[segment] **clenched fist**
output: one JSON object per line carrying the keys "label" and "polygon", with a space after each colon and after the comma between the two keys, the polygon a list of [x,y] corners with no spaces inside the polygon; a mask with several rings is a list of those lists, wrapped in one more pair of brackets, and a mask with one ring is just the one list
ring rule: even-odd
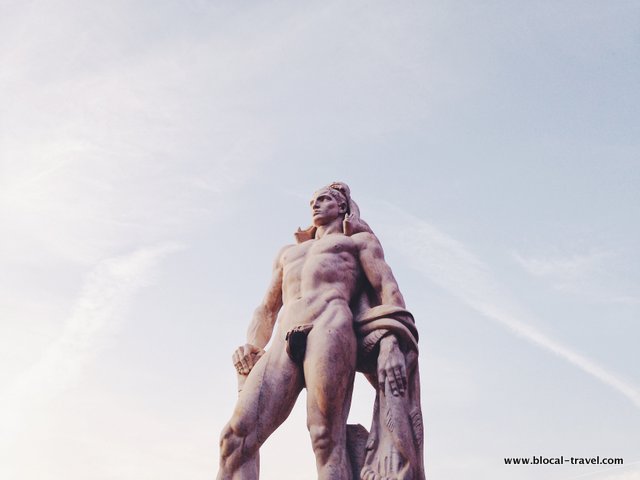
{"label": "clenched fist", "polygon": [[232,355],[233,364],[239,374],[247,376],[255,364],[262,356],[266,351],[248,343],[237,348]]}

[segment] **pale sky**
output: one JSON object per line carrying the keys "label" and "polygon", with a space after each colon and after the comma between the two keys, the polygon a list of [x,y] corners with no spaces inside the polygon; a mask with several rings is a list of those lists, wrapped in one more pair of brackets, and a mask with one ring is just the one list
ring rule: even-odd
{"label": "pale sky", "polygon": [[[235,403],[235,374],[230,360],[268,283],[273,256],[310,222],[308,200],[315,189],[337,179],[348,183],[365,219],[377,233],[421,334],[421,369],[427,477],[431,480],[491,479],[496,480],[640,480],[640,62],[640,2],[631,1],[223,2],[204,1],[6,1],[0,1],[0,265],[0,479],[14,480],[212,480],[217,472],[219,434]],[[304,393],[289,420],[268,440],[261,453],[262,479],[313,480],[316,467],[305,427]],[[624,466],[506,466],[503,457],[623,457]],[[369,425],[374,391],[358,378],[349,422]]]}

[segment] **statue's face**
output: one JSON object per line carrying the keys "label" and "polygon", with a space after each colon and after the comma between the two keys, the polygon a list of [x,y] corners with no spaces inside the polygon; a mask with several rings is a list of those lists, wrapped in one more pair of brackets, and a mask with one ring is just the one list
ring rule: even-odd
{"label": "statue's face", "polygon": [[329,224],[338,218],[343,218],[346,210],[346,206],[338,202],[325,188],[316,192],[310,202],[312,213],[312,218],[314,226],[320,226]]}

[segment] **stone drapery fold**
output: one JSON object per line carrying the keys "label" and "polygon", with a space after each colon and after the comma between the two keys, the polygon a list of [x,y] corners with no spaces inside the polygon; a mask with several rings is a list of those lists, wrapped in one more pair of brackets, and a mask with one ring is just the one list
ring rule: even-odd
{"label": "stone drapery fold", "polygon": [[[424,440],[423,423],[420,402],[420,388],[418,362],[418,335],[413,317],[409,311],[397,306],[379,305],[361,312],[355,319],[354,326],[358,342],[358,370],[364,373],[376,389],[376,395],[371,428],[365,449],[364,464],[360,472],[360,479],[365,480],[424,480],[423,447]],[[388,378],[382,386],[378,384],[377,376],[379,345],[380,340],[390,334],[396,336],[404,356],[407,374],[407,388],[404,395],[393,396]]]}

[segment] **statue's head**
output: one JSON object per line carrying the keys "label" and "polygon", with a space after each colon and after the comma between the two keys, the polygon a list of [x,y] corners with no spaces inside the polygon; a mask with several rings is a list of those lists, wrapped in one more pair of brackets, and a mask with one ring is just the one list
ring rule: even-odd
{"label": "statue's head", "polygon": [[313,222],[311,226],[304,230],[299,229],[295,234],[296,240],[300,243],[315,238],[315,232],[318,226],[327,225],[339,218],[342,222],[342,229],[344,234],[348,236],[360,232],[371,232],[370,227],[360,217],[360,212],[358,206],[352,198],[348,185],[342,182],[334,182],[315,192],[310,203],[312,210],[312,216]]}
{"label": "statue's head", "polygon": [[317,227],[328,224],[338,219],[344,220],[346,214],[350,213],[349,208],[350,199],[348,187],[344,184],[337,182],[331,184],[322,188],[315,192],[310,202],[312,213],[312,219],[313,225]]}

